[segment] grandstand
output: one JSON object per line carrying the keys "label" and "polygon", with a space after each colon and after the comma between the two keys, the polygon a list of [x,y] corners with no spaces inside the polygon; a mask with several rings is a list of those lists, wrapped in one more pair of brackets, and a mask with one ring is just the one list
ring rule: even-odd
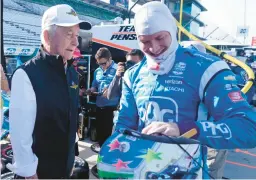
{"label": "grandstand", "polygon": [[8,49],[19,48],[25,48],[23,47],[34,49],[40,46],[41,20],[44,11],[49,7],[58,4],[69,4],[78,12],[80,20],[81,19],[90,21],[93,25],[99,24],[103,21],[108,21],[122,15],[124,10],[118,7],[115,7],[111,5],[104,4],[104,2],[97,2],[97,0],[84,1],[80,0],[17,0],[4,0],[3,25],[4,49]]}
{"label": "grandstand", "polygon": [[40,22],[41,20],[41,16],[26,13],[9,9],[4,9],[3,26],[4,46],[10,46],[17,47],[22,46],[35,47],[39,47],[40,45],[40,35],[41,27]]}

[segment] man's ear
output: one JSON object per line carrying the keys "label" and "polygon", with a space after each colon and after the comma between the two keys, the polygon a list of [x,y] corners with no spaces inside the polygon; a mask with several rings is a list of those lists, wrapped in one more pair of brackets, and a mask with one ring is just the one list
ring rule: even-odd
{"label": "man's ear", "polygon": [[50,44],[50,36],[48,30],[44,30],[43,33],[44,42],[48,45]]}

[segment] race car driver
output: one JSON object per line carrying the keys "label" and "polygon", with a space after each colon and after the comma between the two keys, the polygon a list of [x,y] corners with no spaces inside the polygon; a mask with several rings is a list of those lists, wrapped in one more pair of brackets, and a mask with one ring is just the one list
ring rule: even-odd
{"label": "race car driver", "polygon": [[[180,47],[176,39],[177,27],[173,17],[167,6],[159,2],[155,1],[144,4],[135,15],[134,24],[140,48],[146,54],[144,60],[130,69],[125,73],[121,100],[121,106],[116,126],[116,129],[124,128],[128,128],[139,131],[145,134],[160,134],[177,137],[187,132],[192,129],[196,129],[197,133],[191,138],[197,139],[203,144],[216,149],[253,148],[256,146],[256,115],[245,99],[244,95],[237,86],[237,82],[234,75],[230,70],[227,64],[216,57],[198,51]],[[213,122],[206,121],[206,117],[198,116],[200,109],[202,103],[214,119]],[[203,178],[207,178],[207,174],[203,173]]]}

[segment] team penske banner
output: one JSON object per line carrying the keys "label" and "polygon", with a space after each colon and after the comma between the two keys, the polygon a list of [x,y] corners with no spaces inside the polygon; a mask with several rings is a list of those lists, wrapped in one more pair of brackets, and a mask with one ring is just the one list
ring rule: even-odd
{"label": "team penske banner", "polygon": [[93,42],[99,43],[108,46],[126,51],[128,51],[135,48],[139,48],[136,35],[134,26],[132,25],[107,25],[103,26],[94,26],[91,31],[93,35]]}
{"label": "team penske banner", "polygon": [[5,47],[4,50],[4,55],[13,56],[31,56],[37,49],[38,51],[38,48],[26,47]]}

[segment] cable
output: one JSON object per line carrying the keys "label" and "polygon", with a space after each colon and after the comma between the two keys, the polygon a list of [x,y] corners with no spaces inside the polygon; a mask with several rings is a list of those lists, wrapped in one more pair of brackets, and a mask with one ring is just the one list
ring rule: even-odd
{"label": "cable", "polygon": [[169,137],[169,136],[162,134],[161,135],[166,137],[171,141],[173,142],[171,143],[177,144],[190,158],[204,171],[210,178],[215,179],[215,178],[210,175],[208,171],[207,172],[203,166],[201,166],[201,164],[196,161],[193,156],[192,156],[178,143],[174,139]]}

